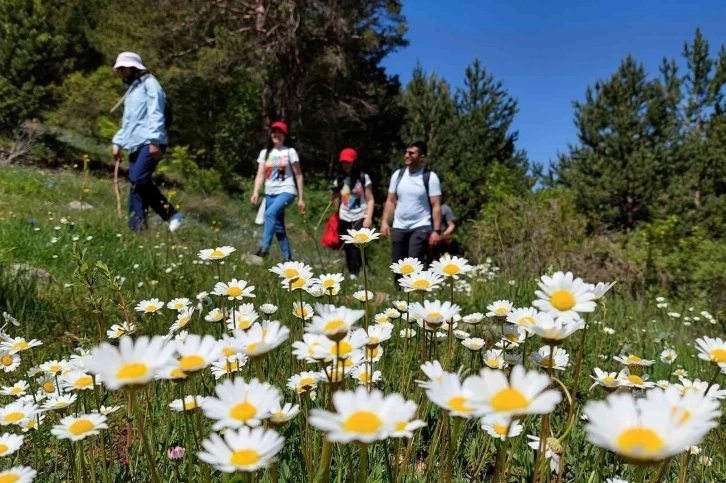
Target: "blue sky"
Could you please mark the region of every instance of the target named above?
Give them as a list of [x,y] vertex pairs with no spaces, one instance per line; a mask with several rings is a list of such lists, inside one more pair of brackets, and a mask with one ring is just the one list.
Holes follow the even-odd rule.
[[583,99],[586,86],[599,78],[609,77],[626,54],[631,53],[644,64],[651,75],[657,74],[657,67],[664,56],[680,58],[684,41],[691,41],[696,28],[700,27],[709,41],[714,56],[722,44],[726,44],[726,0],[627,0],[569,0],[403,0],[409,31],[407,35],[410,45],[387,58],[384,63],[389,73],[398,74],[404,84],[409,81],[414,64],[419,60],[426,71],[434,70],[455,87],[461,86],[465,67],[477,56],[486,68],[518,99],[520,111],[514,126],[519,132],[520,146],[528,151],[530,159],[543,162],[556,159],[557,151],[566,151],[568,142],[577,141],[571,101]]

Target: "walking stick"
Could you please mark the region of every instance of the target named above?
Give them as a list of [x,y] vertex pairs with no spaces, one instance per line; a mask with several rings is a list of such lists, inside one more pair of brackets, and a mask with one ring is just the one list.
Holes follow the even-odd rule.
[[122,217],[121,199],[118,184],[118,175],[121,158],[117,157],[115,161],[114,176],[114,182],[113,180],[114,188],[114,192],[116,197],[117,205],[117,214],[119,219],[123,218]]

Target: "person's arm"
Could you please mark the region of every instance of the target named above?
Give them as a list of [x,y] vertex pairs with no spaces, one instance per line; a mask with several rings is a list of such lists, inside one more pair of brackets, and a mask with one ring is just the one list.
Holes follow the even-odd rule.
[[113,157],[116,162],[122,161],[121,150],[125,148],[126,144],[126,131],[128,127],[127,114],[127,110],[124,106],[124,113],[122,117],[122,123],[120,128],[115,134],[112,139],[113,151]]
[[294,162],[292,165],[292,169],[294,174],[298,192],[298,205],[301,212],[304,213],[305,211],[304,193],[304,189],[303,174],[299,162]]
[[389,192],[385,203],[383,212],[380,233],[385,237],[389,237],[391,232],[390,228],[389,221],[394,213],[397,202],[397,197],[395,193],[391,193]]
[[146,106],[147,110],[150,147],[150,154],[157,159],[163,155],[159,146],[167,143],[167,138],[165,124],[165,117],[164,112],[165,108],[166,96],[159,83],[153,77],[143,81],[146,92]]
[[363,227],[368,228],[372,227],[373,221],[373,216],[375,204],[375,201],[371,185],[370,184],[365,188],[366,204],[366,216],[363,223]]
[[341,197],[340,190],[338,189],[336,184],[336,188],[331,191],[331,205],[333,209],[333,213],[338,211],[340,207]]
[[253,205],[257,205],[259,197],[259,192],[264,182],[265,178],[265,162],[258,162],[258,168],[253,189],[253,193],[250,200]]
[[430,200],[432,211],[432,218],[433,232],[432,232],[429,240],[430,244],[434,245],[439,243],[441,239],[441,196],[431,196]]
[[444,237],[449,236],[454,231],[456,226],[454,221],[449,221],[448,220],[446,229],[443,234]]

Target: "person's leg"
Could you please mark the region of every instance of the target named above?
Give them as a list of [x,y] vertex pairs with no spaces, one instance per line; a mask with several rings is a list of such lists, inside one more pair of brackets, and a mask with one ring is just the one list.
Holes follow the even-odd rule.
[[265,195],[265,210],[263,228],[263,235],[261,240],[259,253],[264,256],[268,253],[271,245],[276,223],[277,211],[282,209],[282,200],[278,200],[278,195]]
[[[409,256],[409,239],[411,234],[411,230],[403,230],[394,228],[391,235],[392,245],[392,263],[396,263],[400,260]],[[400,275],[394,273],[394,285],[397,285]]]
[[[134,223],[137,227],[141,223],[145,226],[146,222],[146,212],[149,206],[161,216],[164,221],[168,221],[174,215],[175,210],[164,196],[154,184],[152,180],[153,173],[159,163],[150,154],[148,145],[143,147],[135,153],[135,161],[132,168],[130,166],[129,177],[131,188],[136,198],[141,198],[144,210],[142,218],[134,210],[135,218]],[[140,218],[143,222],[139,222]]]
[[[352,253],[351,247],[355,248],[351,244],[343,243],[343,250],[345,254],[346,262],[346,266],[350,275],[357,276],[357,273],[353,272],[351,268],[351,261]],[[348,221],[340,219],[338,222],[338,234],[339,236],[348,234],[348,230],[352,228],[352,223]]]
[[[164,221],[168,221],[176,212],[174,206],[170,203],[153,182],[152,177],[153,173],[158,165],[159,160],[153,158],[149,155],[151,161],[148,166],[149,171],[148,175],[142,184],[143,195],[145,199],[147,206],[151,207]],[[141,149],[148,154],[148,145]],[[162,153],[166,151],[166,146],[161,146]]]
[[147,207],[144,201],[142,190],[134,181],[140,179],[145,170],[144,159],[139,160],[140,155],[140,151],[129,154],[129,178],[131,182],[129,192],[128,221],[128,225],[131,230],[135,232],[141,232],[146,226],[146,211]]
[[288,193],[283,193],[277,196],[282,200],[282,208],[277,211],[274,228],[274,232],[279,244],[283,257],[287,261],[293,260],[288,237],[286,233],[285,224],[285,209],[294,201],[295,195]]
[[[346,258],[349,272],[357,277],[360,271],[362,263],[361,249],[352,244],[346,244]],[[350,224],[352,230],[358,230],[362,228],[363,220],[359,220]]]
[[418,258],[423,263],[425,267],[428,267],[429,261],[429,245],[428,241],[432,230],[429,226],[417,229],[412,232],[408,244],[409,256]]

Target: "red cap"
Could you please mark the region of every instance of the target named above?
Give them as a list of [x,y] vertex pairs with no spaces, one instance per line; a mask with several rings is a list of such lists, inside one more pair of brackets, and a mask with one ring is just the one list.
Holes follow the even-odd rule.
[[271,125],[271,129],[274,130],[274,129],[278,129],[284,133],[286,135],[288,135],[288,128],[286,124],[284,122],[280,121],[276,121]]
[[350,148],[346,148],[341,151],[339,158],[339,162],[347,162],[351,163],[357,160],[357,153],[354,149]]

